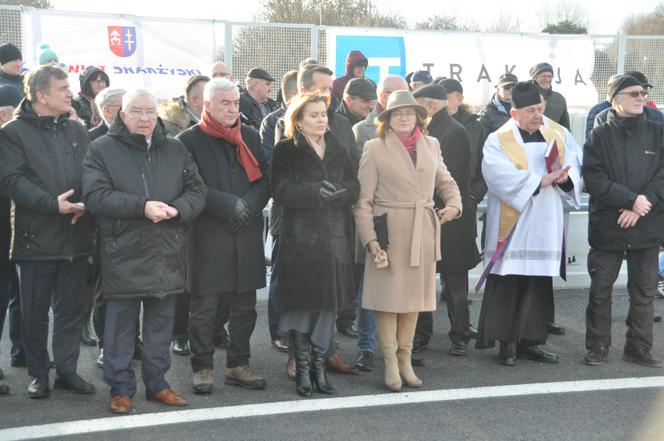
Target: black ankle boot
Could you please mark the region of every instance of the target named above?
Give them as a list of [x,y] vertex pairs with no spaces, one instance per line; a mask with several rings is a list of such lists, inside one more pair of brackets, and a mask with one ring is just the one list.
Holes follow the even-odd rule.
[[311,371],[312,380],[316,387],[319,393],[330,395],[335,394],[335,389],[328,381],[326,375],[326,358],[323,352],[319,348],[312,344],[312,373]]
[[312,397],[312,388],[310,368],[310,343],[308,334],[300,333],[295,331],[291,331],[292,337],[288,340],[293,343],[294,348],[294,356],[296,364],[296,390],[299,395],[305,397]]

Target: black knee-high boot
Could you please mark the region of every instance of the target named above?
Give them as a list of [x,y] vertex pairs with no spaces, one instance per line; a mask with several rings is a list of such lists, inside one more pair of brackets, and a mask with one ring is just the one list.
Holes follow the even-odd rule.
[[312,343],[312,379],[319,393],[330,395],[335,393],[335,390],[332,385],[328,382],[325,369],[326,367],[326,358],[323,351],[318,347]]
[[[296,390],[298,394],[304,397],[312,397],[312,388],[310,368],[310,346],[309,335],[295,331],[290,331],[289,339],[294,345],[294,355],[296,363]],[[289,352],[291,350],[289,346]]]

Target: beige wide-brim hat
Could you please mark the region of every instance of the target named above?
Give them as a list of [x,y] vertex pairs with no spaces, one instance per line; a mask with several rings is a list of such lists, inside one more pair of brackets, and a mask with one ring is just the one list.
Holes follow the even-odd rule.
[[425,108],[417,103],[416,100],[411,92],[407,90],[399,90],[391,93],[387,103],[386,109],[377,117],[381,121],[385,121],[389,116],[392,111],[400,108],[411,107],[415,109],[422,119],[427,119],[427,112]]

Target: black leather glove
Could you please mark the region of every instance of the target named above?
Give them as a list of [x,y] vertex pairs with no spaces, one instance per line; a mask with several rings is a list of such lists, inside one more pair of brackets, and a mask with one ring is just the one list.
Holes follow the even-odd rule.
[[249,207],[246,202],[242,198],[238,198],[235,205],[234,212],[234,217],[231,221],[231,224],[236,223],[240,225],[244,228],[251,222],[251,215]]
[[326,180],[323,180],[320,185],[320,194],[323,199],[324,200],[328,200],[337,190],[336,186],[330,182]]

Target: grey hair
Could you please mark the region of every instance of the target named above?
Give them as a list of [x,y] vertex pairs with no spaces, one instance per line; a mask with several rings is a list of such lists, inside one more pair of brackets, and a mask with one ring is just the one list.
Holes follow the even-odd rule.
[[216,93],[220,91],[236,90],[239,94],[239,88],[231,81],[226,78],[214,78],[206,83],[204,89],[204,101],[211,101]]
[[145,88],[134,88],[136,89],[131,89],[125,92],[122,99],[122,110],[126,111],[132,101],[136,98],[144,96],[149,96],[155,104],[155,108],[157,105],[157,101],[156,96],[152,90]]
[[447,100],[443,100],[426,97],[424,97],[424,103],[427,104],[431,103],[436,105],[438,107],[442,108],[446,108],[448,103],[448,101]]
[[121,97],[126,93],[126,89],[116,88],[105,88],[96,95],[95,100],[98,109],[101,110],[105,107],[111,105],[117,98]]

